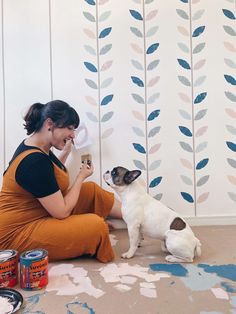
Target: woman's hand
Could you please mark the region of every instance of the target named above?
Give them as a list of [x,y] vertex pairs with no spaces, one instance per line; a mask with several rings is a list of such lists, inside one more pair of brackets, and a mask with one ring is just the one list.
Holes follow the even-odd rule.
[[84,180],[88,177],[92,175],[94,171],[94,167],[92,163],[89,166],[87,163],[83,163],[81,167],[80,166],[80,170],[78,176],[80,179]]

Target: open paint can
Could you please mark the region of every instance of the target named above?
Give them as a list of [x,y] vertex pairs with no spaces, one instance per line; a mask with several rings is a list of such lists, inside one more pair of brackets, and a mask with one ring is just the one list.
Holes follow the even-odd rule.
[[0,288],[10,288],[14,286],[18,283],[18,252],[14,250],[0,250]]
[[48,252],[43,249],[36,249],[32,250],[23,252],[20,256],[20,285],[22,289],[27,290],[38,290],[44,288],[48,283]]

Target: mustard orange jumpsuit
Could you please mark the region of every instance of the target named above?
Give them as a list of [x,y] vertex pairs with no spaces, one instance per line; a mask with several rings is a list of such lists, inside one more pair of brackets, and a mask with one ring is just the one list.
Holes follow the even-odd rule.
[[[3,182],[2,189],[0,193],[0,250],[5,249],[15,249],[20,253],[24,251],[38,248],[42,248],[48,251],[50,261],[74,258],[84,255],[94,256],[100,261],[105,263],[110,261],[115,257],[110,243],[108,227],[104,220],[111,210],[114,200],[114,194],[104,190],[95,183],[91,182],[85,182],[82,186],[77,204],[69,217],[61,220],[51,217],[36,198],[16,182],[16,170],[23,159],[30,154],[39,153],[45,154],[37,148],[33,148],[22,152],[11,162],[3,177]],[[69,185],[69,177],[66,169],[62,169],[56,164],[52,162],[55,178],[59,187],[64,195]]]

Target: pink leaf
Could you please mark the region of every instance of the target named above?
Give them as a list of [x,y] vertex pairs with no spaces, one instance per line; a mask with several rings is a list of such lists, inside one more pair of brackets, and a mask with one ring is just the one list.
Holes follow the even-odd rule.
[[209,196],[209,192],[206,192],[202,194],[198,197],[197,202],[197,203],[201,203],[205,201],[208,197]]
[[96,106],[97,104],[96,100],[92,97],[90,96],[85,96],[85,98],[88,102],[89,103],[92,105]]
[[149,154],[152,154],[159,150],[161,146],[161,143],[157,144],[156,144],[149,149]]
[[183,166],[189,169],[193,169],[192,163],[189,161],[185,159],[180,159],[181,162]]
[[108,137],[112,134],[114,129],[112,128],[108,128],[110,129],[105,130],[102,135],[103,140],[104,139]]
[[146,20],[151,20],[152,19],[157,15],[158,11],[159,10],[154,10],[150,12],[149,12],[146,17]]
[[187,29],[181,26],[178,26],[177,28],[181,34],[185,36],[189,36],[189,33]]
[[198,137],[202,135],[207,131],[208,127],[209,126],[204,126],[200,128],[199,128],[196,133],[196,137]]
[[160,77],[158,76],[153,78],[149,81],[148,86],[148,87],[152,87],[153,86],[158,82]]
[[96,36],[95,35],[91,30],[87,29],[83,29],[84,33],[90,38],[94,39]]
[[112,60],[106,62],[102,65],[101,70],[102,71],[104,71],[110,68],[113,62]]
[[224,42],[224,46],[230,51],[232,52],[236,52],[236,49],[234,45],[228,42]]
[[192,0],[192,4],[196,4],[197,3],[201,1],[199,0]]
[[143,52],[142,48],[136,44],[132,43],[131,46],[135,52],[136,52],[140,54],[144,53]]
[[102,5],[109,1],[110,0],[100,0],[99,3],[101,5]]
[[228,180],[234,185],[236,185],[236,177],[232,176],[228,176]]
[[206,60],[204,59],[201,60],[196,63],[195,62],[194,69],[197,70],[201,68],[205,65]]
[[179,93],[179,97],[185,102],[187,103],[191,103],[191,100],[188,95],[187,95],[183,93]]
[[236,118],[236,113],[233,109],[229,108],[226,108],[225,110],[227,114],[233,118]]
[[132,111],[133,114],[136,119],[143,121],[145,120],[144,117],[144,115],[137,111]]

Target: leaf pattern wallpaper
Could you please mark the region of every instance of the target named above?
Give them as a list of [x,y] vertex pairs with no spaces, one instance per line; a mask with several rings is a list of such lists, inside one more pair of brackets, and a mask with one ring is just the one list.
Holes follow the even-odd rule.
[[[236,26],[236,0],[213,1],[209,0],[129,0],[125,1],[111,0],[44,0],[36,2],[32,0],[2,0],[0,7],[2,19],[0,29],[0,112],[2,117],[0,143],[0,159],[2,170],[6,167],[14,149],[24,137],[21,116],[27,105],[37,101],[48,102],[51,98],[68,100],[78,111],[82,121],[87,125],[93,145],[76,153],[79,161],[82,153],[92,153],[96,173],[91,178],[108,190],[103,180],[103,173],[112,167],[121,165],[131,169],[140,169],[142,173],[141,179],[148,193],[168,206],[190,218],[236,218]],[[11,132],[13,124],[15,133]]]

